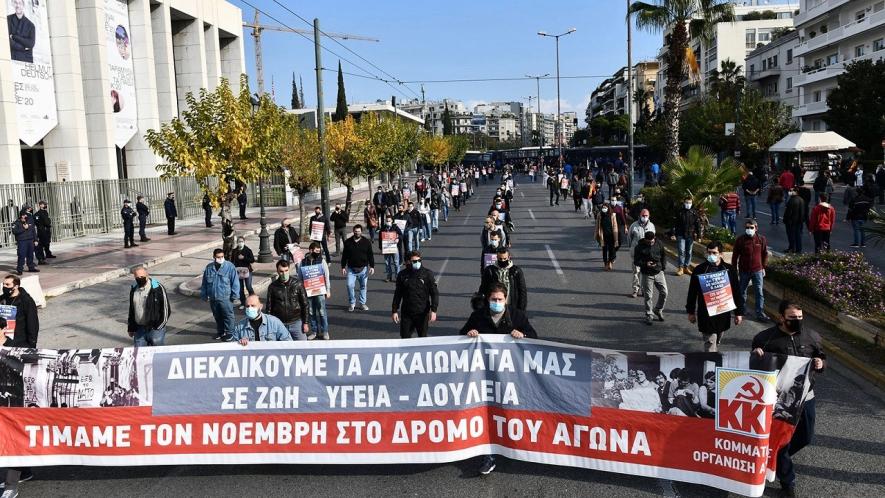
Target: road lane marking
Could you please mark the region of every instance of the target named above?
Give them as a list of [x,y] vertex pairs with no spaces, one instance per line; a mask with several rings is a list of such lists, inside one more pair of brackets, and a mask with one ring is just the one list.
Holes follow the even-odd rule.
[[532,209],[528,209],[528,212],[532,220],[536,220],[536,218],[534,214]]
[[465,225],[467,224],[469,220],[471,215],[469,214],[465,217],[463,225]]
[[449,261],[449,260],[448,256],[444,261],[439,270],[435,279],[435,282],[438,283],[442,277],[442,276]]
[[545,243],[545,248],[557,274],[564,277],[564,273],[559,264],[550,246]]
[[521,197],[524,198],[525,198],[524,193],[521,191],[519,192]]

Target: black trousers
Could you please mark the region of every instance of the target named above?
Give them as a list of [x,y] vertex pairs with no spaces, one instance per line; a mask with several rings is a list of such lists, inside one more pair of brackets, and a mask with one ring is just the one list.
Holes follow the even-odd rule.
[[411,338],[413,330],[417,331],[418,337],[427,337],[429,325],[430,311],[419,314],[403,313],[400,314],[400,330],[401,338]]
[[124,223],[124,247],[129,245],[134,244],[134,225],[132,222]]
[[35,250],[38,261],[42,261],[53,254],[50,252],[51,236],[51,232],[46,231],[44,232],[38,232],[38,239],[39,243]]
[[141,240],[143,241],[147,238],[145,230],[146,226],[146,221],[147,217],[145,216],[139,216],[139,235]]
[[212,226],[211,220],[212,214],[212,210],[213,209],[209,208],[208,209],[204,209],[205,217],[205,225],[207,228]]
[[175,231],[175,217],[167,217],[167,227],[168,235],[172,235]]
[[246,219],[246,204],[239,204],[239,215],[240,219]]
[[553,205],[554,201],[554,194],[556,199],[555,200],[556,204],[558,204],[560,195],[558,189],[554,190],[555,189],[551,189],[550,192],[550,205]]

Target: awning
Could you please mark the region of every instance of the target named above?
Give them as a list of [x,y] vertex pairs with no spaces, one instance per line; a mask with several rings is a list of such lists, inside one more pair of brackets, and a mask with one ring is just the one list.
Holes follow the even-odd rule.
[[855,147],[854,143],[846,139],[837,133],[832,131],[815,132],[815,131],[802,132],[792,133],[786,136],[769,148],[769,152],[806,152],[837,151]]

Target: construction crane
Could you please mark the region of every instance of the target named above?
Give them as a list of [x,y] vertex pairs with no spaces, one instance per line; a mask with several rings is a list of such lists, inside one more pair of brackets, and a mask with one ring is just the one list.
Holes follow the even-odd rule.
[[[296,33],[310,36],[312,37],[314,33],[312,29],[306,30],[298,29],[274,25],[261,25],[259,17],[259,12],[256,8],[253,23],[243,23],[244,28],[251,28],[254,42],[258,91],[259,94],[264,94],[263,62],[262,58],[261,39],[262,31],[267,30]],[[324,35],[331,38],[337,38],[345,40],[354,40],[363,41],[380,42],[379,39],[363,36],[345,33],[323,32]]]

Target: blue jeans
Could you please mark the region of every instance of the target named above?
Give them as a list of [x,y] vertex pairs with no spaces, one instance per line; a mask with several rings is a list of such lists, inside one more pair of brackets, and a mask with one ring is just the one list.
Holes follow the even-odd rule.
[[746,206],[747,216],[754,219],[756,218],[756,199],[757,201],[756,195],[745,195],[745,202]]
[[395,254],[388,254],[384,255],[385,261],[385,268],[387,277],[391,279],[395,279],[398,273],[400,264],[399,257],[399,253]]
[[347,268],[347,274],[346,278],[349,303],[352,307],[356,304],[355,287],[356,282],[359,281],[360,288],[359,295],[359,305],[366,305],[366,295],[367,291],[366,287],[368,278],[368,267],[364,267],[361,272],[357,273],[350,268]]
[[144,326],[138,325],[133,338],[135,347],[158,346],[163,346],[165,343],[165,338],[166,330],[164,326],[157,329],[149,329]]
[[431,212],[431,231],[438,230],[439,222],[439,209],[432,209]]
[[424,223],[422,224],[422,228],[424,232],[425,239],[431,240],[432,238],[431,221],[431,217],[430,213],[426,213],[428,214],[423,215],[423,219]]
[[778,224],[780,219],[780,211],[781,203],[770,203],[769,206],[771,210],[772,224]]
[[420,250],[419,229],[417,228],[411,228],[406,232],[408,233],[407,242],[407,250],[410,251],[416,250]]
[[677,262],[677,266],[682,267],[690,267],[693,243],[693,239],[689,237],[677,237],[677,249],[678,253]]
[[730,232],[734,235],[736,231],[736,211],[732,210],[728,210],[723,213],[724,218],[724,222],[723,226],[728,228]]
[[216,337],[221,337],[230,334],[235,326],[234,321],[234,314],[232,304],[230,300],[216,300],[212,299],[210,302],[210,307],[216,323]]
[[[240,279],[240,304],[245,306],[245,301],[247,296],[254,294],[252,283],[253,278],[251,272],[250,273],[249,277],[245,279]],[[248,289],[248,294],[244,293]]]
[[285,325],[291,336],[294,341],[306,341],[308,337],[304,333],[302,329],[302,320],[297,320],[286,324]]
[[760,271],[747,273],[742,271],[739,276],[740,289],[742,297],[745,303],[747,302],[747,292],[751,279],[753,283],[756,305],[755,307],[757,315],[762,315],[764,312],[764,289],[763,284],[764,278],[762,270]]
[[854,245],[865,245],[865,232],[863,228],[866,220],[851,220],[851,224],[853,229]]
[[327,319],[325,295],[319,295],[308,298],[309,314],[309,318],[311,330],[319,335],[325,335],[328,331],[328,319]]
[[448,204],[444,204],[443,207],[444,222],[445,221],[447,221],[449,212],[449,208]]
[[776,474],[783,487],[792,487],[795,483],[796,474],[795,473],[792,458],[797,452],[812,442],[815,430],[815,424],[816,414],[815,403],[816,397],[805,402],[797,425],[790,442],[783,448],[777,454]]

